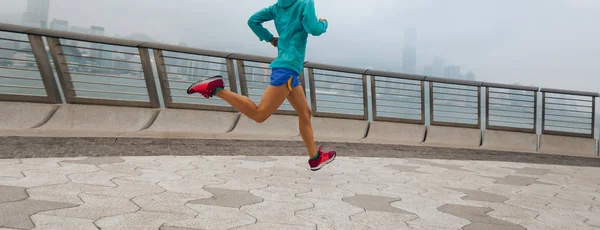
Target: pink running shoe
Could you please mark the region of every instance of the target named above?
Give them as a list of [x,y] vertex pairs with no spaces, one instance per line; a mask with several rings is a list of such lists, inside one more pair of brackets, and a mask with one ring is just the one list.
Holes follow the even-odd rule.
[[216,88],[220,88],[225,89],[224,84],[223,77],[218,75],[217,76],[211,77],[197,82],[193,84],[188,88],[187,93],[188,94],[198,93],[202,94],[205,98],[209,98],[213,96],[214,96]]
[[322,146],[320,146],[318,150],[319,156],[316,160],[309,160],[308,162],[311,170],[313,171],[317,171],[327,164],[328,164],[334,160],[336,156],[336,152],[334,151],[326,152],[322,152]]

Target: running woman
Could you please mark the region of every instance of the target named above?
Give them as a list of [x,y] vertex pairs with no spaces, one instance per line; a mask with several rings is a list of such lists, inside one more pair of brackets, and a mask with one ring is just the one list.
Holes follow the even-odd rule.
[[[244,115],[258,123],[266,121],[280,106],[287,99],[297,113],[299,120],[299,131],[308,151],[309,158],[308,163],[312,171],[318,170],[335,159],[336,151],[322,152],[322,145],[317,149],[314,138],[313,128],[311,122],[312,112],[308,105],[303,88],[300,84],[299,76],[303,69],[308,35],[318,36],[326,32],[328,25],[327,19],[317,19],[313,0],[278,0],[276,3],[257,12],[250,17],[248,21],[249,27],[261,41],[269,42],[278,49],[278,56],[270,65],[272,71],[269,84],[264,93],[258,106],[247,97],[232,92],[225,89],[222,76],[211,77],[191,85],[187,91],[188,94],[198,93],[207,98],[216,96],[227,102]],[[263,27],[262,23],[273,20],[279,37],[276,37]]]

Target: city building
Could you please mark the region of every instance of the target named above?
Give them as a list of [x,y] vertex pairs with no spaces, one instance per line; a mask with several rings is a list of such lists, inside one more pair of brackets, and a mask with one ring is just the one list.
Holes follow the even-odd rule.
[[402,72],[410,74],[416,74],[416,63],[417,55],[416,51],[417,35],[415,28],[407,28],[404,33],[404,40],[403,57]]
[[23,14],[22,19],[22,24],[26,26],[36,27],[41,28],[48,28],[49,0],[28,0],[26,10]]
[[433,63],[433,73],[435,73],[431,76],[441,77],[444,77],[444,60],[440,57],[435,57]]
[[54,30],[65,31],[69,31],[69,22],[65,20],[57,19],[53,19],[50,26],[50,29]]
[[460,66],[452,65],[453,66],[448,66],[444,68],[444,77],[447,78],[456,79],[460,79],[461,76],[460,71]]

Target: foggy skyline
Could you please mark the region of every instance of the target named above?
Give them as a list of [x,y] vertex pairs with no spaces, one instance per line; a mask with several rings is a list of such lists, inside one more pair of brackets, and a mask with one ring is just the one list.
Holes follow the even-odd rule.
[[[432,64],[435,57],[443,57],[445,66],[459,65],[462,72],[474,71],[478,80],[512,84],[517,82],[524,85],[599,92],[600,70],[598,63],[600,52],[600,29],[595,22],[600,21],[600,1],[594,0],[477,1],[473,0],[372,0],[368,1],[350,0],[315,0],[318,17],[327,18],[330,24],[327,32],[321,36],[309,38],[306,59],[311,61],[362,68],[369,66],[379,69],[401,72],[403,63],[404,32],[407,27],[414,27],[417,33],[416,46],[417,50],[416,73],[422,74],[425,66]],[[261,43],[247,26],[246,21],[251,14],[275,2],[271,0],[244,1],[240,0],[179,0],[177,5],[171,2],[155,0],[107,0],[101,1],[50,0],[49,21],[56,19],[69,20],[69,25],[83,27],[100,26],[105,28],[107,36],[126,36],[136,33],[146,34],[158,42],[174,44],[184,42],[192,47],[269,56],[276,56],[276,49],[265,43]],[[26,0],[5,0],[0,3],[0,14],[22,14],[25,10]],[[276,34],[273,23],[265,24],[272,33]]]

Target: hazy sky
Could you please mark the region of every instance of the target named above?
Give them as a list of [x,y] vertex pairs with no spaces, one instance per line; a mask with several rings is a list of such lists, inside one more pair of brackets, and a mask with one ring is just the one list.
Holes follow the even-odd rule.
[[[401,71],[404,27],[415,26],[418,34],[417,53],[417,72],[422,73],[424,65],[430,64],[435,56],[443,57],[446,65],[460,65],[463,73],[470,70],[474,72],[478,80],[506,83],[518,82],[527,85],[600,92],[600,0],[315,0],[318,16],[327,18],[330,24],[328,32],[320,37],[309,37],[307,60],[340,65]],[[85,27],[96,25],[105,27],[109,36],[142,33],[149,35],[157,41],[174,44],[184,42],[194,47],[270,56],[276,55],[276,50],[265,43],[261,43],[247,26],[246,21],[252,13],[275,2],[275,0],[51,0],[50,19],[57,18],[68,20],[70,24]],[[25,7],[26,0],[0,0],[0,13],[22,13]],[[268,26],[275,35],[274,28],[270,22]]]

